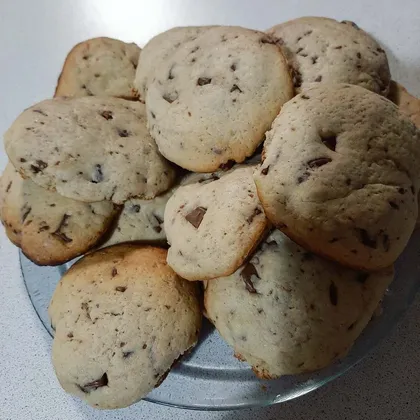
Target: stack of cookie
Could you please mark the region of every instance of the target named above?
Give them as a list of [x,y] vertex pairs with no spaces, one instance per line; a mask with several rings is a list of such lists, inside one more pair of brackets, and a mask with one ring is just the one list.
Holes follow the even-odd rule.
[[99,408],[118,408],[134,403],[160,384],[175,361],[197,343],[201,322],[198,283],[204,281],[204,312],[241,360],[248,362],[259,377],[268,379],[320,369],[345,355],[372,317],[393,277],[393,264],[409,241],[417,220],[420,160],[419,101],[391,80],[386,54],[377,42],[352,22],[320,18],[301,18],[275,26],[266,33],[238,27],[215,26],[175,28],[154,37],[144,48],[103,37],[77,44],[66,59],[54,96],[23,111],[4,136],[5,147],[10,161],[0,181],[0,215],[8,236],[35,264],[57,265],[89,252],[64,275],[55,292],[49,310],[54,331],[53,363],[62,388]]

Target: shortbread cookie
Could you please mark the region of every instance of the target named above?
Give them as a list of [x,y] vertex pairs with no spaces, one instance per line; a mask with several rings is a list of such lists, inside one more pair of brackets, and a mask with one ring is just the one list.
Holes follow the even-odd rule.
[[230,276],[208,282],[205,292],[205,306],[207,314],[227,343],[233,347],[236,356],[241,360],[246,360],[260,378],[269,379],[321,369],[345,355],[370,320],[393,277],[392,267],[369,275],[349,269],[314,255],[294,243],[279,231],[275,230],[262,245],[249,262]]
[[158,153],[157,146],[146,129],[145,106],[141,103],[114,98],[96,97],[87,97],[74,99],[58,98],[43,101],[24,111],[15,121],[4,136],[5,147],[11,161],[23,176],[30,178],[39,185],[50,190],[54,190],[66,197],[88,202],[107,200],[120,204],[131,197],[152,198],[170,188],[175,178],[175,172],[171,165]]
[[179,278],[166,264],[166,250],[129,244],[105,248],[88,255],[71,267],[61,280],[54,293],[49,309],[52,327],[56,330],[52,350],[52,360],[58,379],[64,390],[81,398],[94,407],[104,409],[125,407],[140,400],[163,380],[175,361],[197,343],[201,320],[201,313],[198,298],[197,285]]
[[152,136],[156,141],[162,154],[182,167],[197,172],[212,172],[230,161],[242,162],[251,155],[263,140],[264,134],[278,113],[282,105],[293,96],[293,88],[287,64],[278,46],[264,33],[238,27],[214,27],[176,28],[154,37],[142,50],[135,82],[146,101],[148,124]]
[[395,104],[399,106],[401,112],[409,117],[420,130],[420,99],[419,99],[412,95],[401,85],[394,81],[391,81],[389,97]]
[[9,162],[0,180],[0,217],[6,229],[6,233],[13,243],[22,248],[23,253],[32,261],[40,265],[55,265],[64,263],[82,254],[91,248],[107,230],[113,219],[117,210],[111,202],[105,201],[93,203],[85,203],[65,198],[56,193],[45,190],[28,179],[22,179],[20,175]]
[[189,280],[206,280],[230,274],[235,271],[258,244],[269,225],[258,198],[252,176],[255,165],[236,169],[211,183],[205,182],[180,187],[169,200],[165,209],[164,224],[168,242],[171,246],[168,252],[168,264],[181,276]]
[[275,26],[268,30],[268,34],[275,38],[281,47],[293,70],[294,75],[293,79],[295,88],[299,92],[306,89],[313,83],[347,83],[359,85],[373,91],[386,96],[388,92],[390,80],[390,73],[386,53],[372,37],[352,22],[347,21],[339,22],[332,19],[320,17],[302,17]]
[[267,216],[277,227],[297,242],[312,251],[357,269],[376,270],[391,265],[404,249],[412,232],[418,213],[417,196],[419,188],[420,146],[420,133],[412,122],[402,115],[391,101],[360,87],[342,84],[338,85],[320,85],[307,90],[285,105],[268,133],[264,154],[265,160],[255,174],[258,193]]
[[87,96],[115,96],[130,99],[138,99],[138,94],[134,87],[134,80],[140,52],[140,48],[134,43],[129,44],[116,39],[101,37],[87,40],[76,45],[67,56],[56,87],[55,96],[72,96],[76,97]]

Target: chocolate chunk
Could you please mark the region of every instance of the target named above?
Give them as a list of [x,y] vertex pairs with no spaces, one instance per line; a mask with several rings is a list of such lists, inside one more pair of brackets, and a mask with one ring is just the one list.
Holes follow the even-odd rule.
[[239,91],[240,93],[244,93],[243,92],[239,87],[237,84],[233,84],[232,89],[231,87],[230,92]]
[[253,212],[246,220],[248,223],[249,224],[251,224],[253,221],[255,217],[256,216],[262,213],[262,211],[259,207],[255,208]]
[[171,104],[172,103],[176,100],[178,99],[178,92],[174,91],[176,92],[167,93],[162,96],[162,98],[166,101]]
[[118,127],[117,131],[119,136],[124,138],[129,136],[131,134],[125,129],[119,129]]
[[361,59],[361,53],[360,52],[356,52],[358,53],[356,54],[357,58]]
[[205,214],[206,214],[207,209],[202,207],[198,207],[185,216],[185,219],[190,223],[196,228],[199,228],[203,219]]
[[128,287],[121,286],[117,286],[115,289],[116,291],[121,292],[125,292],[127,288]]
[[46,117],[49,115],[47,114],[43,111],[39,109],[34,109],[33,112],[38,113]]
[[307,164],[311,169],[318,168],[332,161],[332,159],[330,158],[325,157],[322,157],[318,158],[308,161]]
[[364,284],[368,278],[369,276],[369,274],[367,273],[361,272],[357,274],[356,280],[361,283]]
[[334,151],[336,150],[337,138],[336,136],[332,135],[333,136],[321,137],[321,139],[322,143],[331,150]]
[[64,214],[56,230],[54,232],[50,233],[55,236],[59,239],[65,243],[69,243],[73,240],[67,236],[63,231],[62,233],[62,228],[67,226],[67,220],[72,216],[65,214]]
[[333,306],[337,306],[338,300],[338,291],[336,286],[334,282],[331,282],[329,289],[329,297],[330,301]]
[[228,170],[232,168],[235,163],[235,161],[233,160],[229,160],[225,163],[223,163],[218,167],[222,170]]
[[376,239],[371,237],[367,231],[367,230],[359,228],[356,228],[356,232],[357,231],[359,235],[359,239],[361,243],[367,247],[374,249],[378,248],[377,247],[377,241]]
[[399,208],[398,204],[393,201],[389,201],[389,205],[394,209],[399,209]]
[[201,77],[197,80],[197,85],[202,86],[209,84],[210,84],[212,79],[211,78]]
[[94,170],[93,175],[92,173],[92,178],[91,182],[96,184],[102,182],[104,178],[103,176],[102,167],[100,164],[96,164]]
[[111,276],[114,277],[118,274],[117,268],[115,267],[112,268]]
[[77,385],[80,390],[85,393],[89,393],[98,389],[99,388],[103,387],[108,385],[108,378],[106,373],[104,373],[102,377],[98,379],[86,384],[82,386],[81,385]]
[[134,355],[134,351],[128,351],[121,353],[123,354],[123,358],[127,358],[131,356],[133,353]]
[[254,286],[254,285],[251,280],[252,276],[254,276],[255,275],[259,280],[260,278],[257,271],[255,267],[252,263],[248,262],[246,266],[243,269],[240,274],[245,284],[246,289],[251,293],[257,293],[257,291]]
[[266,175],[268,174],[270,167],[271,166],[267,166],[267,167],[261,170],[261,174]]
[[113,119],[113,115],[112,111],[109,111],[105,110],[100,113],[101,116],[107,120],[111,120]]

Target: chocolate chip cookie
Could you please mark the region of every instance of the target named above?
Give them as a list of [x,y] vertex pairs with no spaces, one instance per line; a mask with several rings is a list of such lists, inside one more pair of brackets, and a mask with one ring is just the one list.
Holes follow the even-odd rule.
[[105,409],[125,407],[138,401],[161,383],[175,361],[196,344],[201,323],[201,314],[196,284],[181,279],[166,265],[166,251],[162,249],[126,244],[106,248],[87,255],[79,261],[63,276],[54,293],[49,309],[49,314],[55,334],[52,350],[52,360],[58,379],[64,390],[84,400],[93,407]]

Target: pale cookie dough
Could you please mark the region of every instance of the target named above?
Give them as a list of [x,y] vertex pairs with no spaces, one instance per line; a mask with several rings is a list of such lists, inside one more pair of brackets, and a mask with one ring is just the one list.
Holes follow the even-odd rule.
[[293,96],[293,87],[287,63],[280,50],[270,37],[261,32],[237,27],[214,26],[210,27],[175,28],[153,38],[141,52],[135,83],[146,103],[149,129],[161,152],[165,157],[186,169],[197,172],[213,172],[230,161],[241,162],[254,153],[283,104]]
[[164,224],[168,242],[170,246],[168,253],[168,263],[180,276],[189,280],[205,280],[231,274],[238,268],[258,244],[268,227],[268,222],[265,216],[258,198],[252,176],[255,166],[237,168],[218,179],[208,182],[197,183],[180,187],[169,200],[165,209]]
[[323,368],[346,354],[372,317],[393,277],[393,269],[391,268],[369,275],[349,269],[314,255],[294,243],[279,231],[275,230],[256,252],[250,261],[230,276],[208,281],[205,293],[205,308],[208,316],[227,343],[233,347],[236,357],[249,363],[258,377],[272,380],[283,375],[298,374]]
[[258,193],[267,217],[281,230],[298,243],[312,251],[354,268],[368,271],[381,269],[392,264],[402,252],[412,233],[418,213],[417,196],[419,189],[420,145],[420,133],[412,122],[401,114],[398,109],[391,101],[358,86],[340,84],[336,85],[320,85],[307,90],[285,105],[268,133],[264,153],[265,159],[254,175]]
[[117,212],[117,208],[110,202],[105,201],[93,203],[85,203],[65,198],[56,193],[45,190],[28,179],[24,180],[9,162],[0,180],[0,218],[5,227],[8,236],[14,244],[22,248],[23,253],[31,260],[39,265],[57,265],[68,261],[84,253],[96,244],[107,230]]
[[6,133],[4,139],[6,151],[12,163],[24,177],[30,178],[40,186],[58,193],[66,197],[88,202],[110,200],[117,204],[121,204],[128,199],[134,197],[150,199],[170,188],[175,178],[175,170],[158,152],[156,144],[147,131],[146,124],[145,107],[142,103],[113,98],[97,97],[73,98],[56,98],[43,101],[25,110],[15,121]]
[[359,85],[375,92],[386,96],[389,90],[390,74],[386,53],[372,37],[352,22],[348,21],[339,22],[333,19],[318,17],[302,17],[275,26],[267,31],[269,35],[275,38],[281,47],[293,70],[293,82],[297,92],[304,90],[314,83],[347,83]]
[[52,360],[57,377],[64,390],[79,397],[95,408],[108,409],[125,407],[138,401],[160,384],[176,360],[197,343],[201,320],[201,313],[197,285],[179,278],[166,264],[166,251],[160,248],[146,247],[130,244],[112,246],[89,254],[75,264],[62,278],[55,291],[49,307],[49,314],[55,334],[52,350]]
[[104,37],[100,37],[84,41],[76,45],[68,54],[58,81],[54,96],[71,96],[75,97],[100,95],[122,97],[128,99],[138,99],[138,94],[134,87],[134,80],[140,52],[140,48],[134,43],[126,43],[119,40]]

